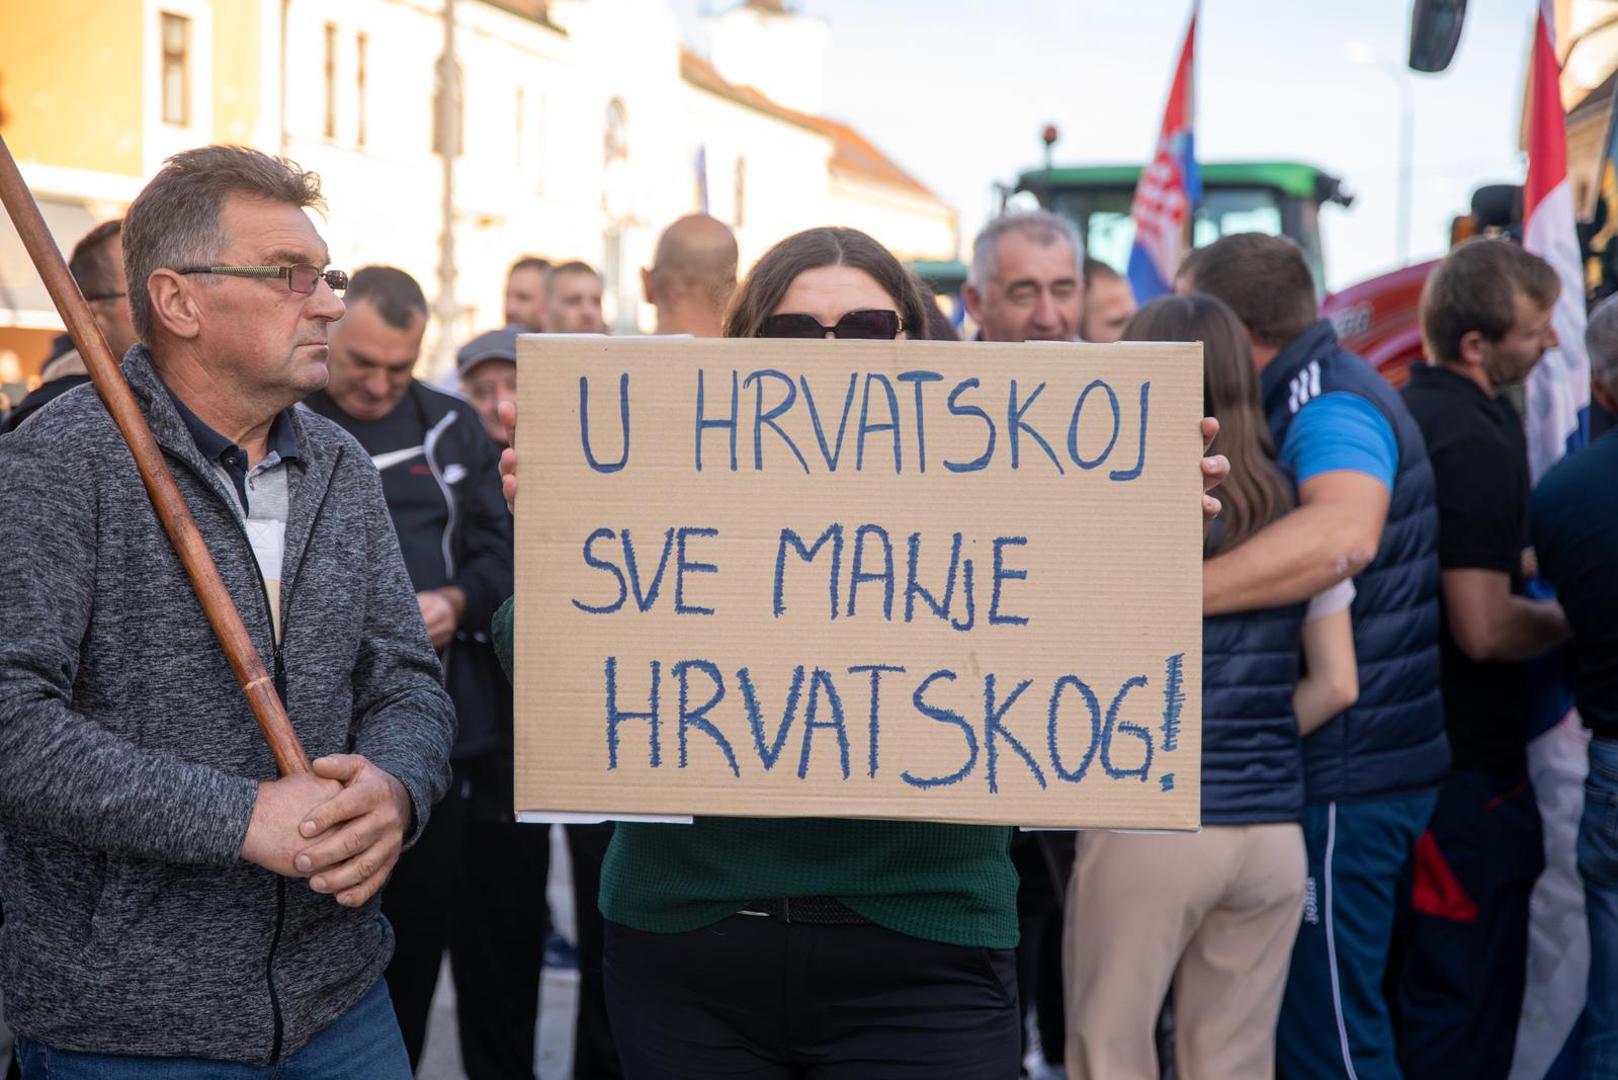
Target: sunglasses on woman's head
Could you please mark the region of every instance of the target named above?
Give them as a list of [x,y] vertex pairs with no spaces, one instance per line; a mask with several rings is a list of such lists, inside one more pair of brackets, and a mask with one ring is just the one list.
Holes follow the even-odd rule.
[[892,310],[864,309],[849,312],[840,317],[834,326],[824,325],[811,315],[799,313],[772,314],[762,321],[757,336],[768,338],[818,339],[830,334],[839,339],[893,340],[905,327],[898,313]]

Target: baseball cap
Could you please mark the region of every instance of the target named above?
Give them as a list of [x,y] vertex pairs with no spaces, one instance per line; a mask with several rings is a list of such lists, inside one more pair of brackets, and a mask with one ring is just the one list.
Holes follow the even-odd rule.
[[457,353],[457,372],[463,376],[485,361],[498,359],[516,363],[516,340],[519,333],[524,332],[524,328],[512,324],[501,329],[488,331],[475,337],[465,344]]

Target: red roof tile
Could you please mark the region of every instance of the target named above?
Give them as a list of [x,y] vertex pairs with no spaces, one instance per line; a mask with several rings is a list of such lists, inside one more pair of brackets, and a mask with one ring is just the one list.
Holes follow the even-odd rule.
[[682,77],[693,85],[798,126],[819,132],[832,140],[834,149],[830,165],[831,170],[905,190],[936,201],[937,195],[901,168],[856,130],[846,123],[794,110],[775,101],[753,87],[732,83],[722,77],[709,61],[687,48],[682,48],[680,56]]

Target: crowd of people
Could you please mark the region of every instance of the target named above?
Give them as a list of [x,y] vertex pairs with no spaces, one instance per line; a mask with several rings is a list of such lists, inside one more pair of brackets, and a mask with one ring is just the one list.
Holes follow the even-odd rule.
[[[1579,1061],[1584,1077],[1618,1077],[1618,544],[1618,435],[1573,454],[1531,489],[1517,387],[1556,340],[1549,321],[1562,286],[1546,264],[1506,238],[1471,239],[1452,250],[1429,278],[1420,307],[1426,357],[1401,391],[1338,343],[1301,250],[1279,236],[1231,234],[1189,255],[1170,295],[1142,305],[1061,216],[1029,210],[992,219],[976,239],[962,301],[982,341],[1201,341],[1204,355],[1202,812],[1197,834],[1064,833],[905,821],[728,818],[567,826],[579,977],[575,1077],[1017,1077],[1033,1041],[1068,1077],[1505,1077],[1513,1056],[1527,963],[1529,896],[1545,856],[1529,761],[1532,662],[1563,649],[1579,711],[1593,736],[1580,847],[1592,958]],[[80,241],[69,262],[307,749],[314,771],[281,777],[83,364],[67,342],[0,428],[0,550],[18,571],[0,602],[0,986],[21,1077],[409,1077],[421,1059],[440,968],[449,957],[462,1062],[469,1078],[531,1078],[547,928],[548,829],[514,820],[511,661],[519,334],[604,332],[601,275],[584,262],[519,257],[507,276],[504,321],[459,348],[454,392],[416,377],[430,311],[419,283],[391,266],[336,272],[308,209],[322,207],[318,177],[242,147],[206,147],[171,158],[127,210]],[[878,240],[850,228],[817,227],[780,240],[739,283],[736,239],[722,221],[696,214],[668,226],[641,281],[661,334],[952,340],[958,334],[926,287]],[[1618,300],[1590,316],[1593,397],[1618,408]]]

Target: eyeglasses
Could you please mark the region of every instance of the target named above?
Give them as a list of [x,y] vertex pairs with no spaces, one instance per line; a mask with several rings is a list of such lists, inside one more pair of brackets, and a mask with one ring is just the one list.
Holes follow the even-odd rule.
[[128,293],[119,291],[120,292],[109,292],[85,295],[84,299],[89,302],[95,302],[122,299],[126,297]]
[[817,339],[829,334],[839,339],[860,339],[893,340],[906,327],[898,313],[892,310],[874,309],[862,309],[848,312],[839,318],[834,326],[826,326],[810,315],[801,313],[786,313],[770,315],[763,319],[757,337],[772,338]]
[[180,268],[177,272],[185,275],[201,273],[253,278],[274,278],[285,279],[291,292],[303,294],[312,294],[322,279],[335,292],[343,292],[348,286],[348,276],[345,272],[336,270],[323,270],[309,263],[288,266],[247,267],[243,266],[213,266]]

